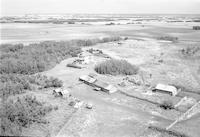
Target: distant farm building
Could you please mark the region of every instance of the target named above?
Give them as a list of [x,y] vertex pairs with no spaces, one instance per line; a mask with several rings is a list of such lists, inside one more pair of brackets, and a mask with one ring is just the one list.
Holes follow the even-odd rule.
[[173,96],[176,96],[178,92],[176,87],[168,85],[161,84],[157,84],[157,85],[153,91],[163,93],[169,94]]
[[107,93],[113,93],[118,91],[118,89],[114,86],[101,81],[91,77],[87,75],[83,75],[85,76],[82,76],[78,79],[81,81],[82,81],[87,84],[91,86],[95,87],[95,89],[98,89],[103,91]]

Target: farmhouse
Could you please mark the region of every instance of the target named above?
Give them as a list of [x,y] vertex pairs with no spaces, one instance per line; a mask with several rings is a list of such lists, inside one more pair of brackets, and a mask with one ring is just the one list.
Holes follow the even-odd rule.
[[178,91],[177,93],[177,88],[173,86],[161,84],[157,84],[157,85],[153,91],[158,92],[169,94],[173,96],[177,95]]

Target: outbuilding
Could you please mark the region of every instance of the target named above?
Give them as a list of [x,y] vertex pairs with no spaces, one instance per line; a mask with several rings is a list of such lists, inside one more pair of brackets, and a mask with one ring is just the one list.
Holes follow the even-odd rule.
[[173,96],[176,96],[178,92],[177,88],[173,86],[169,85],[159,84],[158,83],[153,91],[158,92],[169,94]]
[[117,92],[118,90],[115,86],[111,85],[109,85],[104,89],[108,90],[108,91],[110,94],[113,93]]
[[94,83],[95,87],[99,88],[103,91],[110,94],[118,91],[118,89],[114,86],[98,80]]
[[92,77],[87,75],[84,75],[78,78],[80,79],[78,80],[82,81],[87,84],[96,88],[94,89],[98,91],[101,90],[108,93],[113,93],[118,91],[118,89],[114,86],[104,82],[96,79]]
[[84,76],[79,77],[79,80],[84,82],[85,83],[90,85],[96,81],[96,79],[91,77],[87,75],[82,75]]
[[67,98],[71,95],[69,91],[66,89],[58,88],[53,90],[53,95],[65,98]]

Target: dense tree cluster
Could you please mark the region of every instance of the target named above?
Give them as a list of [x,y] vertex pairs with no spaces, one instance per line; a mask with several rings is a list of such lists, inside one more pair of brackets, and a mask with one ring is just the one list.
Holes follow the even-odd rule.
[[7,97],[11,95],[14,95],[24,93],[29,90],[35,90],[36,88],[39,89],[54,87],[61,87],[63,86],[63,82],[57,78],[44,76],[42,75],[36,74],[38,75],[30,75],[12,74],[3,74],[1,75],[0,76],[0,81],[1,85],[0,90],[3,96]]
[[1,58],[0,73],[2,74],[7,73],[7,74],[11,73],[24,74],[33,74],[39,72],[41,72],[53,66],[65,58],[72,56],[76,56],[77,54],[81,52],[80,48],[75,46],[71,46],[67,44],[64,42],[42,42],[38,44],[30,44],[29,46],[17,45],[12,45],[8,44],[0,46],[1,53],[0,60]]
[[135,67],[137,66],[131,64],[124,60],[120,60],[112,59],[107,61],[106,61],[99,64],[95,67],[95,71],[98,73],[103,74],[120,75],[120,74],[125,75],[132,75],[137,73],[138,71],[138,67]]

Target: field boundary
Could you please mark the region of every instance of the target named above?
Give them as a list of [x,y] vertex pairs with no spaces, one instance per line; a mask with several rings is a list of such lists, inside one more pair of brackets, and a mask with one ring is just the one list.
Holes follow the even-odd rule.
[[172,135],[178,137],[191,137],[187,135],[179,132],[177,131],[171,130],[167,130],[163,128],[155,126],[152,126],[152,125],[148,127],[149,129],[157,131],[162,133],[166,133],[170,135]]
[[[135,95],[131,95],[125,92],[121,91],[120,90],[120,94],[133,98],[147,102],[155,105],[161,105],[161,103],[155,102],[148,99],[146,99],[134,96]],[[175,110],[179,112],[184,112],[182,111],[177,108],[172,108]]]

